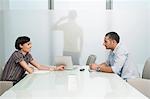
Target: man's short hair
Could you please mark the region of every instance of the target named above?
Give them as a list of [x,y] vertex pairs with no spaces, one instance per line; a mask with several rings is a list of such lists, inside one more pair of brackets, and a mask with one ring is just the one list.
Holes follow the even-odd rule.
[[22,45],[30,41],[30,38],[26,36],[21,36],[17,38],[15,44],[15,48],[19,50],[21,50],[20,45],[21,44]]
[[108,32],[105,36],[106,38],[106,36],[113,40],[115,40],[118,44],[120,40],[120,39],[119,35],[115,32]]

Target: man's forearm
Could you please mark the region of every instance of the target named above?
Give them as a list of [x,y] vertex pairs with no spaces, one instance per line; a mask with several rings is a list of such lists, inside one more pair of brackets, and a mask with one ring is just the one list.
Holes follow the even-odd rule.
[[104,72],[113,73],[112,68],[105,63],[101,63],[103,64],[99,64],[100,70],[100,71]]

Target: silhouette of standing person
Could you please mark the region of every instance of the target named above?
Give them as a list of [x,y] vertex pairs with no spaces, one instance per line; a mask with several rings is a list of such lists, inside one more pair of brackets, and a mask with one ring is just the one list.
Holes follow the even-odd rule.
[[68,14],[68,16],[63,17],[58,20],[55,24],[54,26],[54,30],[59,30],[63,31],[64,35],[64,44],[63,55],[66,56],[72,56],[73,63],[74,65],[78,65],[79,63],[79,61],[80,57],[83,44],[83,35],[81,27],[76,23],[77,13],[75,10],[70,10]]

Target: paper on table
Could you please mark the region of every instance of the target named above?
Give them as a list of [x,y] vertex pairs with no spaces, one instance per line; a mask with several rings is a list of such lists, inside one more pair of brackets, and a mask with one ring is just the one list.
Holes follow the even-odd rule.
[[32,72],[36,74],[44,73],[48,73],[50,71],[42,70],[38,70],[36,71]]
[[96,70],[88,69],[89,72],[96,72]]

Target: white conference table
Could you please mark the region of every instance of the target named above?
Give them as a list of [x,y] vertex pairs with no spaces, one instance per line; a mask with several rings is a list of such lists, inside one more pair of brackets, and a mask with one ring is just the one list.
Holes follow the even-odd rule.
[[[4,93],[0,98],[1,99],[148,99],[147,97],[142,94],[117,75],[115,74],[110,73],[94,72],[89,72],[88,70],[88,66],[79,66],[79,67],[73,70],[55,71],[50,71],[52,72],[46,71],[38,71],[32,74],[28,75],[13,87]],[[85,68],[85,70],[80,72],[80,68]]]

